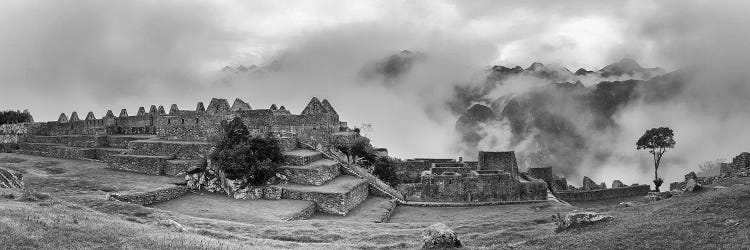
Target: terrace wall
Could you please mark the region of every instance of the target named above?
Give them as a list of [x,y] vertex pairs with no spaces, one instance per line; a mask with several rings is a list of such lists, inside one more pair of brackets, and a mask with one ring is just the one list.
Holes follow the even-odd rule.
[[630,186],[626,187],[605,189],[589,190],[572,190],[558,191],[556,195],[560,199],[567,201],[591,201],[625,197],[633,196],[646,195],[650,190],[650,185],[637,185],[635,186]]
[[413,183],[399,184],[398,189],[404,194],[406,201],[454,202],[468,202],[472,203],[485,202],[510,201],[533,200],[544,200],[547,196],[546,183],[540,182],[530,182],[522,183],[510,177],[510,173],[500,173],[502,174],[462,176],[438,175],[432,175],[422,176],[422,183]]

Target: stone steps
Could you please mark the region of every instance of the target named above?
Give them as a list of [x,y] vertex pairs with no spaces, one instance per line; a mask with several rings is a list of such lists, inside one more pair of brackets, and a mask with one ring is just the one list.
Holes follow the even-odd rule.
[[302,149],[295,150],[289,151],[283,153],[283,155],[287,164],[295,166],[303,166],[323,159],[323,154],[319,152],[310,150]]
[[355,208],[368,197],[368,183],[366,180],[351,176],[345,175],[341,175],[319,186],[297,184],[291,183],[276,185],[274,186],[282,189],[282,198],[287,199],[306,200],[315,202],[317,211],[332,214],[345,216],[351,210]]
[[335,178],[340,175],[339,163],[335,161],[323,159],[301,166],[284,166],[280,167],[280,172],[288,178],[290,182],[297,184],[319,186]]

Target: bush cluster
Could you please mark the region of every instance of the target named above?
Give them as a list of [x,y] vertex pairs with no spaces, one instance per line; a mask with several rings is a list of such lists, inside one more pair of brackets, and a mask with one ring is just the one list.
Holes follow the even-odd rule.
[[283,162],[283,158],[280,147],[276,141],[270,138],[252,137],[249,136],[249,131],[240,118],[236,117],[229,122],[224,124],[225,136],[216,144],[216,149],[210,156],[212,161],[219,166],[220,169],[224,171],[229,179],[246,179],[248,184],[257,185],[261,185],[276,174],[278,166]]
[[5,124],[10,124],[28,122],[32,121],[32,117],[29,112],[14,111],[9,110],[5,111],[0,111],[0,125]]

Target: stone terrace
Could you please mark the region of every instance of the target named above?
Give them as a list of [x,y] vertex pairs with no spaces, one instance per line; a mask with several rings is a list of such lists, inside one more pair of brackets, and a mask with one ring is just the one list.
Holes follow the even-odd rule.
[[283,173],[289,177],[289,183],[278,185],[275,186],[282,189],[282,199],[306,200],[315,202],[317,211],[332,214],[345,215],[365,200],[369,194],[367,181],[353,176],[345,175],[340,174],[340,163],[331,160],[323,159],[322,153],[309,150],[299,149],[283,153],[289,165],[281,167]]

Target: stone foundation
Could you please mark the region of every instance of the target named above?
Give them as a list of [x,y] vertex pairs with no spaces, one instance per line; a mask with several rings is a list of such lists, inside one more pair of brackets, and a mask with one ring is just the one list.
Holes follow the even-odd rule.
[[134,193],[126,194],[113,194],[109,195],[109,200],[114,200],[136,204],[145,206],[174,199],[183,195],[189,190],[184,186],[174,186],[172,187],[164,188],[156,190],[145,192]]
[[213,144],[206,142],[169,141],[159,140],[137,140],[129,142],[128,148],[132,150],[132,154],[137,155],[162,156],[172,156],[178,159],[196,159],[205,157]]
[[168,160],[166,166],[165,164],[163,173],[170,176],[184,176],[188,172],[195,169],[205,167],[205,160]]
[[155,156],[133,155],[111,155],[103,160],[107,163],[108,168],[129,171],[153,175],[159,175],[166,174],[166,166],[170,163],[166,162],[172,158],[165,156]]
[[355,180],[351,186],[343,187],[348,190],[328,190],[324,187],[319,189],[309,188],[301,188],[297,186],[281,186],[283,191],[282,198],[287,199],[306,200],[315,202],[317,210],[326,213],[345,216],[349,211],[357,206],[368,197],[368,188],[367,181],[353,177],[348,178]]
[[314,162],[305,166],[284,166],[280,168],[280,172],[288,178],[290,182],[298,184],[319,186],[336,177],[340,174],[338,163],[330,160],[319,160],[321,161]]
[[318,152],[306,150],[296,150],[294,151],[285,152],[284,155],[285,160],[288,164],[296,166],[302,166],[323,159],[323,155]]
[[558,191],[556,195],[560,199],[566,201],[591,201],[608,199],[635,196],[645,196],[650,190],[650,185],[638,185],[636,186],[632,186],[626,187],[605,189],[589,190],[574,190]]

